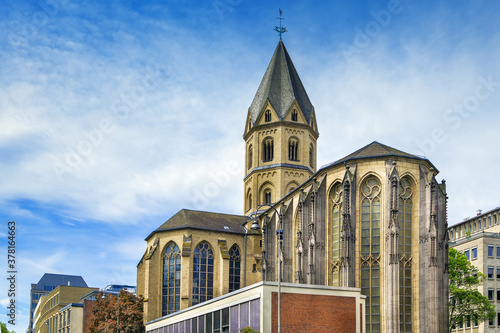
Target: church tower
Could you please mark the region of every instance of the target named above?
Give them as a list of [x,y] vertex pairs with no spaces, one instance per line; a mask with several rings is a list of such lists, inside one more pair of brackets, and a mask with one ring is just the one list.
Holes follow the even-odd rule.
[[248,215],[256,211],[258,206],[267,203],[272,205],[312,176],[316,170],[316,143],[319,136],[314,109],[297,72],[281,38],[250,107],[249,108],[243,137],[246,144],[244,190],[244,214]]

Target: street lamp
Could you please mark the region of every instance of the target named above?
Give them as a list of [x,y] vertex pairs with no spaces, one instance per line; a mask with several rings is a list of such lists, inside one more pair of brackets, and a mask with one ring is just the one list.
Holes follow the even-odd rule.
[[250,215],[250,216],[254,215],[253,222],[251,228],[252,230],[256,230],[261,229],[257,220],[257,213],[261,207],[267,206],[273,209],[276,213],[278,217],[278,226],[276,229],[276,234],[278,241],[278,333],[281,333],[281,275],[283,254],[282,250],[283,250],[282,246],[283,242],[283,229],[281,216],[276,208],[273,205],[265,203],[257,207],[256,212]]

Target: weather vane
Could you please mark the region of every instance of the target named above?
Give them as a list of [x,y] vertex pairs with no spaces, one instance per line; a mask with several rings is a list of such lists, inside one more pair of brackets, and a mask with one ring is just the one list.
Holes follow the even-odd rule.
[[282,18],[282,11],[280,8],[279,11],[280,16],[279,18],[275,18],[280,20],[280,26],[275,26],[274,31],[277,31],[279,34],[280,40],[282,40],[282,34],[286,32],[287,32],[286,27],[282,27],[282,20],[284,20],[284,18]]

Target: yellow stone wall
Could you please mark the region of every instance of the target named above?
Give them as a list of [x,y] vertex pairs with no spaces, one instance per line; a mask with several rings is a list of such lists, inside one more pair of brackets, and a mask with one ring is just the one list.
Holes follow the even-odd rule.
[[[191,236],[190,256],[181,256],[181,295],[180,310],[185,309],[192,305],[192,268],[194,249],[203,241],[210,243],[214,256],[214,273],[213,298],[228,293],[229,283],[229,259],[223,259],[218,240],[225,240],[228,251],[235,243],[239,248],[241,259],[241,273],[240,286],[244,287],[244,266],[245,235],[192,229],[181,229],[176,230],[157,232],[147,240],[147,248],[150,252],[158,238],[158,244],[155,251],[149,258],[146,254],[138,265],[137,278],[137,293],[144,296],[147,300],[144,305],[144,318],[146,322],[153,320],[162,316],[162,300],[163,260],[165,250],[169,242],[175,242],[182,253],[184,236]],[[252,284],[261,280],[258,264],[260,257],[260,235],[249,233],[247,238],[246,285]],[[253,272],[253,264],[257,265],[257,270]]]
[[[311,124],[308,124],[296,102],[294,102],[285,118],[281,121],[268,101],[255,124],[253,126],[249,118],[245,131],[244,138],[246,143],[244,193],[244,213],[248,214],[256,210],[258,206],[264,203],[264,191],[270,188],[272,193],[271,202],[276,202],[310,177],[317,169],[316,161],[317,141],[318,135],[314,115],[312,115]],[[274,143],[274,155],[271,161],[263,162],[263,142],[268,138],[272,138]],[[298,161],[289,160],[289,141],[292,137],[298,141]],[[269,167],[276,164],[286,164],[307,167],[309,170],[283,166]],[[264,118],[265,110],[271,110],[271,120],[267,123]],[[297,113],[297,121],[292,121],[291,114],[294,109]],[[310,164],[309,148],[313,146],[313,160]],[[270,168],[255,170],[266,166]],[[250,155],[250,146],[252,151]]]

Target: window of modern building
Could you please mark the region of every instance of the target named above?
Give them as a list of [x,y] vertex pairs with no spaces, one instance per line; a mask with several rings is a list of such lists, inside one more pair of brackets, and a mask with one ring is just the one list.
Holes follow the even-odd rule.
[[494,245],[488,245],[488,257],[493,257],[494,247]]
[[475,259],[477,259],[477,247],[473,247],[472,250],[472,257],[473,261]]
[[466,317],[465,321],[466,325],[466,328],[470,328],[471,326],[471,322],[470,317]]
[[263,162],[273,161],[274,150],[274,146],[273,139],[271,138],[266,138],[263,142]]
[[372,332],[378,332],[381,330],[380,305],[380,212],[380,197],[381,187],[379,181],[374,177],[370,177],[364,181],[361,187],[361,286],[361,290],[362,294],[366,295],[366,323],[367,331]]
[[489,319],[489,326],[494,326],[495,324],[495,318],[494,317],[491,319]]
[[469,260],[470,259],[469,250],[468,249],[464,251],[464,253],[467,259]]
[[496,226],[497,222],[497,216],[495,215],[493,215],[493,222]]
[[488,268],[488,274],[487,272],[488,279],[493,279],[494,273],[494,267],[490,266]]
[[499,258],[500,258],[500,246],[496,246],[496,257]]
[[271,112],[270,110],[266,110],[265,113],[265,122],[270,122],[271,120]]
[[176,243],[170,242],[167,246],[164,254],[163,265],[162,311],[163,316],[179,311],[180,307],[180,295],[181,273],[181,255],[180,250]]
[[478,231],[477,230],[476,226],[478,225],[475,223],[474,224],[474,232]]
[[229,253],[230,258],[229,261],[229,293],[240,288],[241,263],[241,259],[240,252],[237,245],[235,244],[230,248]]
[[500,326],[500,312],[498,312],[497,315],[497,325]]
[[493,301],[494,299],[494,291],[496,290],[492,289],[488,289],[488,300]]
[[293,138],[289,140],[288,154],[289,160],[294,161],[298,161],[298,140]]
[[296,110],[294,109],[291,114],[291,120],[296,122],[297,120],[298,122],[298,114]]
[[500,289],[497,289],[497,293],[496,300],[499,301],[500,301]]
[[488,225],[491,226],[492,226],[492,222],[491,217],[490,215],[488,218]]
[[192,302],[192,306],[213,298],[213,282],[214,262],[214,258],[212,249],[208,242],[203,241],[195,249],[193,257],[193,279]]
[[497,267],[497,273],[496,278],[499,279],[500,279],[500,267]]

